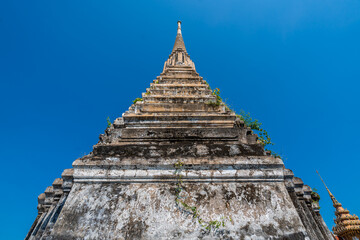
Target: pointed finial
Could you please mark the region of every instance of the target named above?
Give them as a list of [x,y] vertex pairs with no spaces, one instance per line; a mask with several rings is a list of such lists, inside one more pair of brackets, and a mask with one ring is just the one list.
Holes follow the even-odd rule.
[[317,170],[316,171],[324,185],[327,190],[330,197],[331,198],[334,205],[337,204],[339,204],[337,200],[336,200],[334,196],[330,191],[326,185],[324,181]]
[[330,191],[326,185],[324,181],[318,171],[316,169],[316,171],[324,185],[328,192],[331,197],[332,195]]
[[181,21],[180,20],[176,23],[178,24],[177,33],[177,34],[181,34],[179,35],[183,34],[181,32]]
[[175,43],[173,48],[172,53],[176,51],[178,49],[180,49],[184,51],[185,53],[186,51],[186,50],[182,35],[181,28],[181,21],[178,21],[177,24],[178,24],[177,31],[177,37],[176,35]]

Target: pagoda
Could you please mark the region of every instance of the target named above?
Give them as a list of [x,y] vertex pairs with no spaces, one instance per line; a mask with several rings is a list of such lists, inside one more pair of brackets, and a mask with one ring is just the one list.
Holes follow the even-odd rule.
[[265,150],[257,135],[232,111],[222,102],[217,90],[213,91],[205,80],[197,73],[195,65],[185,47],[181,29],[181,22],[178,22],[177,33],[173,49],[165,63],[161,74],[153,81],[140,98],[135,99],[133,104],[101,134],[91,153],[74,161],[72,169],[67,169],[38,199],[38,214],[25,239],[210,239],[294,239],[328,240],[334,238],[319,213],[318,200],[310,188],[290,170],[285,168],[281,158],[273,156]]
[[341,240],[353,240],[360,239],[360,222],[359,217],[355,215],[351,215],[349,211],[348,210],[343,208],[341,203],[338,202],[334,196],[330,191],[323,180],[320,175],[319,176],[325,187],[332,201],[333,205],[335,209],[335,213],[336,219],[334,219],[335,225],[332,229],[337,238]]

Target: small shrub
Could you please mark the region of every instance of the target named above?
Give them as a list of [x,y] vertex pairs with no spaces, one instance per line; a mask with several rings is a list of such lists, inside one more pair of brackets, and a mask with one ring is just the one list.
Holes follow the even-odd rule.
[[110,128],[112,124],[109,117],[107,117],[107,128]]
[[142,98],[137,98],[132,102],[135,104],[137,103],[135,102],[142,101],[144,100]]

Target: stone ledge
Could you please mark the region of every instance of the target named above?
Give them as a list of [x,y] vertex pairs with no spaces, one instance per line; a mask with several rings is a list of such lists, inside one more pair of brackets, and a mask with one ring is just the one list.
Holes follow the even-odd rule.
[[280,158],[276,158],[271,156],[235,156],[230,158],[228,157],[219,157],[210,159],[205,156],[193,157],[169,158],[163,157],[159,157],[152,159],[145,158],[117,157],[102,157],[87,156],[78,159],[73,162],[73,167],[86,166],[137,166],[137,169],[144,167],[150,167],[146,169],[153,167],[165,167],[162,169],[174,169],[174,164],[181,160],[185,168],[189,167],[194,168],[198,166],[204,169],[216,168],[217,169],[221,166],[242,169],[259,168],[260,165],[263,169],[267,166],[272,168],[275,167],[282,167],[284,166],[283,162]]
[[156,144],[140,145],[139,143],[135,144],[99,144],[94,146],[93,155],[106,157],[110,156],[114,157],[121,156],[125,158],[129,157],[134,158],[174,158],[178,157],[182,159],[189,157],[209,157],[212,159],[219,157],[252,156],[264,156],[265,154],[263,148],[260,144],[233,144],[209,143],[203,142],[200,144],[189,143],[184,141],[185,142],[176,142],[172,143]]
[[[284,166],[282,160],[278,158],[268,157],[248,159],[244,158],[232,159],[221,158],[210,161],[206,159],[181,159],[182,166],[180,172],[182,181],[197,182],[248,182],[275,181],[284,182]],[[116,158],[108,158],[103,160],[79,159],[74,162],[74,182],[140,182],[174,182],[178,181],[175,164],[180,161],[174,159],[158,159],[157,163],[144,161],[139,159],[136,161],[127,160]]]
[[[79,178],[73,181],[76,183],[130,183],[176,183],[179,181],[175,179],[137,179],[139,178],[133,179],[112,179],[108,178],[106,179],[94,178]],[[274,178],[275,179],[245,179],[247,178],[242,179],[238,178],[239,179],[217,179],[213,178],[215,179],[185,179],[181,182],[188,183],[278,183],[283,182],[283,180]]]

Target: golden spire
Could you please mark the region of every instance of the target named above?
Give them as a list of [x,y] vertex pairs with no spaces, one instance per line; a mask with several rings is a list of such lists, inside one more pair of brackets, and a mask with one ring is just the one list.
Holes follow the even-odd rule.
[[330,197],[333,203],[334,207],[335,207],[337,206],[334,206],[339,204],[342,205],[336,200],[336,199],[332,193],[330,191],[326,185],[324,181],[317,170],[316,171],[324,185],[327,190]]
[[180,49],[184,51],[185,53],[186,51],[186,50],[182,35],[181,28],[181,21],[178,21],[177,24],[178,24],[177,33],[176,39],[174,45],[172,52],[172,53],[176,51],[178,49]]
[[341,237],[346,240],[354,239],[356,236],[359,240],[360,238],[360,222],[359,218],[355,215],[350,215],[349,211],[348,210],[343,208],[341,203],[338,202],[328,188],[318,172],[319,171],[316,171],[327,190],[335,208],[335,212],[336,218],[334,221],[336,225],[333,227],[333,231],[337,236]]

